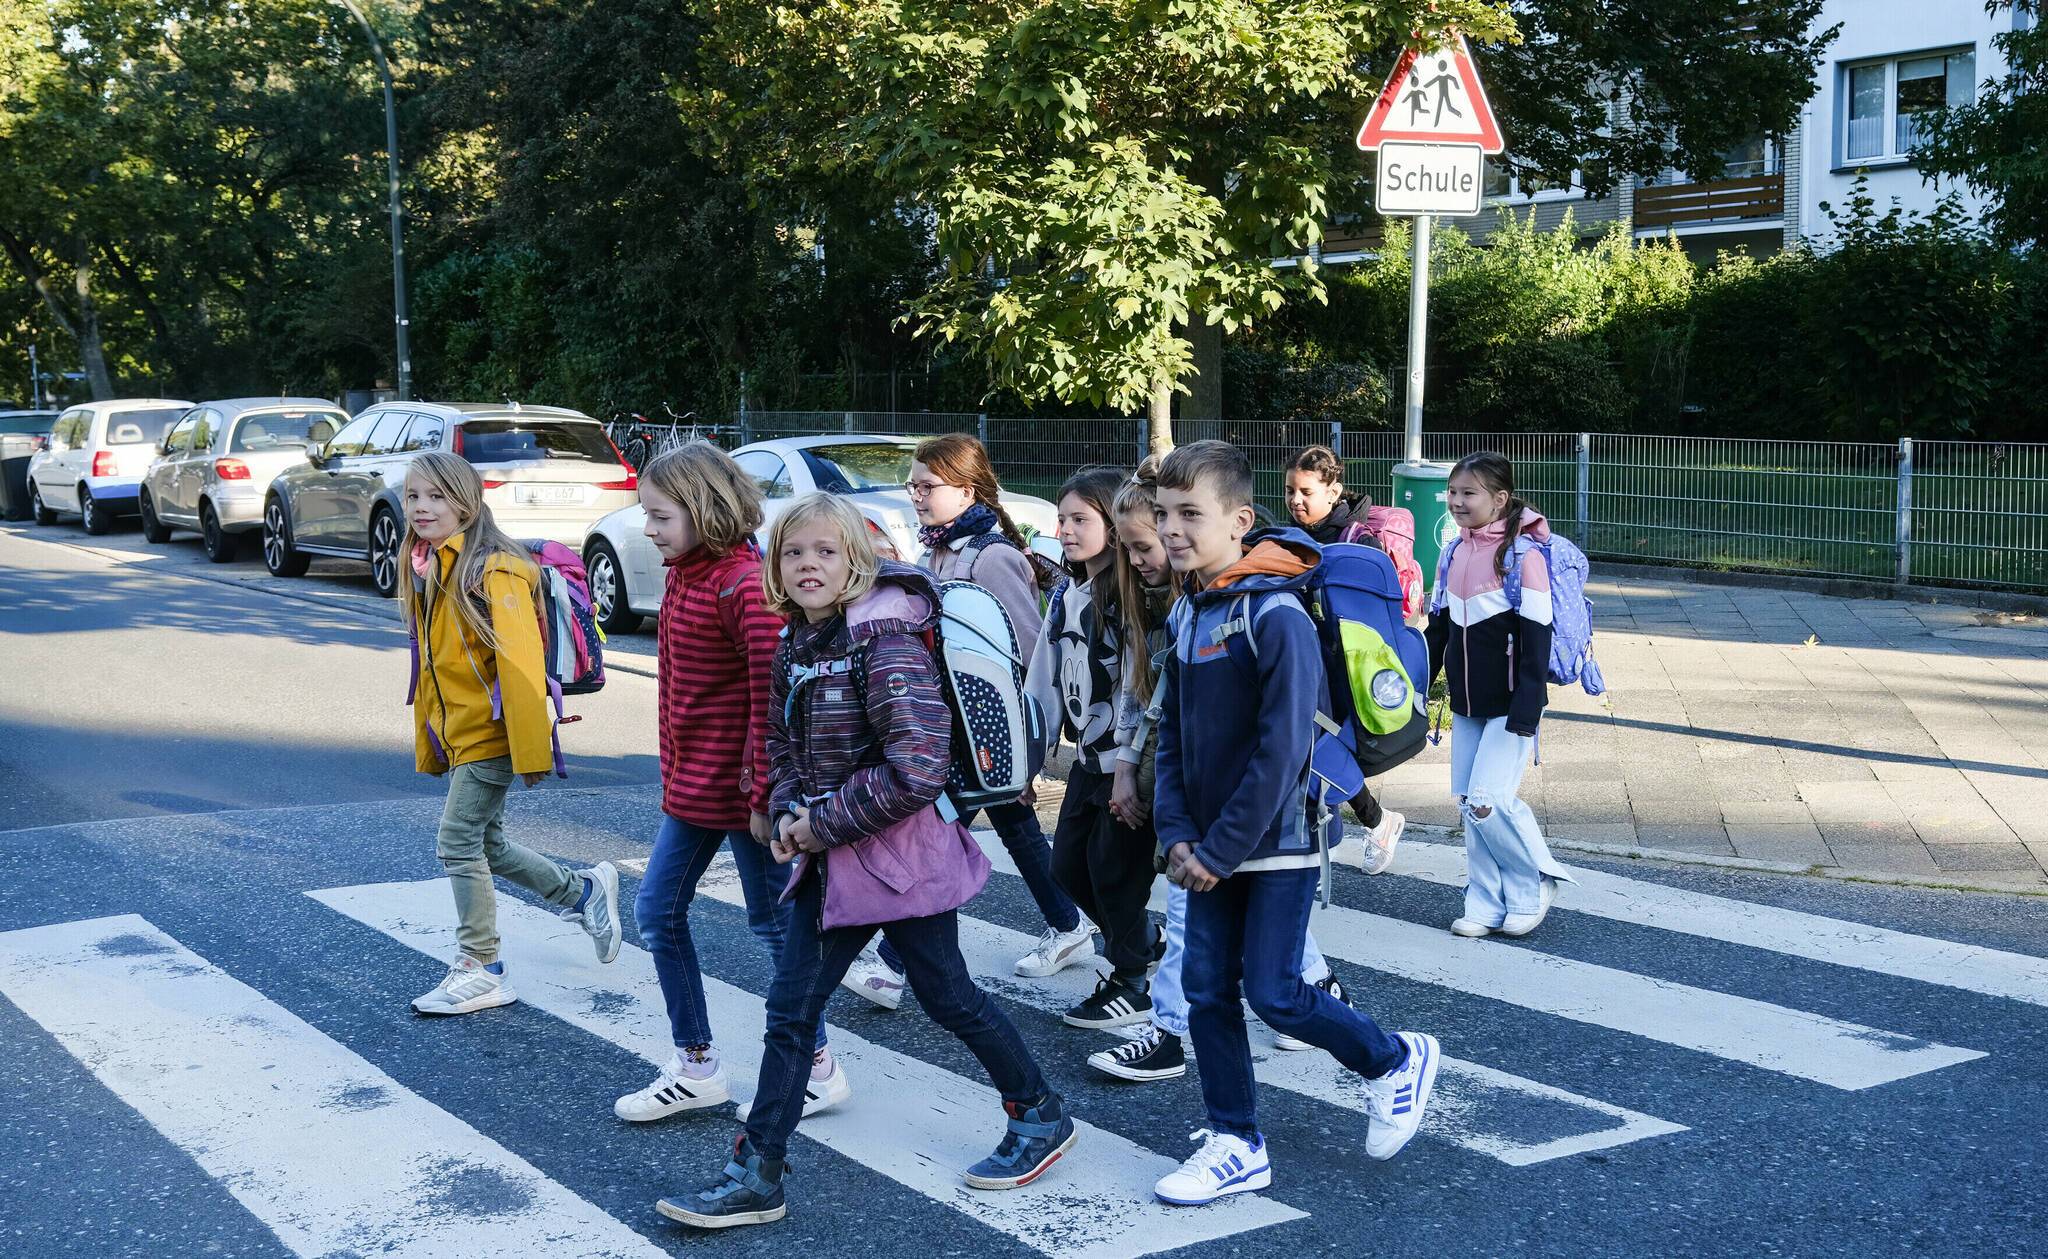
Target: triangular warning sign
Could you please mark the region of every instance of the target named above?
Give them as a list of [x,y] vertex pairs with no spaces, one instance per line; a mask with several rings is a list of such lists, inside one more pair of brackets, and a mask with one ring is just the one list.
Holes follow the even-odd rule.
[[1356,145],[1363,150],[1376,150],[1384,141],[1478,144],[1486,154],[1502,153],[1504,142],[1462,33],[1453,35],[1445,47],[1427,52],[1414,45],[1405,50],[1359,132]]

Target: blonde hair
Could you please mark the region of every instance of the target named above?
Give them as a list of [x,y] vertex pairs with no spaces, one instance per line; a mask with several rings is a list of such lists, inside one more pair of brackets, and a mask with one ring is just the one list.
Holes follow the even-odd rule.
[[639,474],[642,483],[687,511],[702,548],[720,558],[746,543],[764,520],[759,485],[739,467],[729,454],[708,442],[697,440],[657,455]]
[[781,553],[788,537],[798,529],[821,519],[839,527],[850,572],[848,583],[838,602],[842,607],[873,590],[881,563],[869,531],[869,521],[850,502],[838,495],[820,491],[798,497],[774,522],[762,571],[765,606],[792,622],[804,617],[804,611],[791,597],[783,584],[780,568]]
[[[463,456],[433,450],[416,455],[410,463],[406,479],[418,479],[439,489],[455,512],[458,530],[464,535],[464,543],[444,589],[456,595],[454,610],[466,634],[495,652],[500,646],[491,621],[491,600],[484,586],[492,556],[506,556],[531,576],[538,572],[529,550],[500,530],[483,498],[483,484],[474,467]],[[421,596],[410,590],[411,556],[421,540],[408,515],[406,530],[400,547],[401,615],[408,627],[416,627],[422,604]],[[429,564],[427,581],[440,584],[439,564]]]
[[[1149,643],[1152,626],[1142,577],[1125,554],[1118,570],[1119,601],[1127,645],[1126,688],[1142,702],[1149,703],[1155,679]],[[1116,491],[1112,512],[1120,535],[1127,517],[1136,518],[1156,533],[1157,481],[1162,456],[1150,454]],[[1123,544],[1120,537],[1117,545],[1121,553]]]

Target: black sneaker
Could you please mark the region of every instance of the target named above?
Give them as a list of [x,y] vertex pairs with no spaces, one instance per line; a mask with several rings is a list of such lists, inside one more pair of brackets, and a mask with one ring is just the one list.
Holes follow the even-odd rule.
[[1132,1039],[1113,1049],[1097,1052],[1088,1058],[1087,1065],[1115,1078],[1140,1082],[1178,1078],[1186,1074],[1187,1061],[1181,1038],[1148,1022]]
[[783,1159],[767,1159],[755,1152],[743,1134],[735,1140],[734,1152],[720,1179],[704,1189],[677,1199],[664,1198],[657,1202],[657,1211],[664,1217],[702,1229],[718,1229],[773,1222],[785,1218],[787,1211],[781,1180],[785,1167]]
[[1152,1009],[1151,998],[1143,989],[1111,974],[1100,979],[1092,995],[1067,1011],[1062,1018],[1068,1025],[1085,1028],[1111,1028],[1149,1021]]
[[[1352,1007],[1348,994],[1334,972],[1321,981],[1312,985],[1348,1007]],[[1276,1048],[1293,1052],[1307,1051],[1316,1048],[1309,1043],[1276,1030],[1275,1037]]]

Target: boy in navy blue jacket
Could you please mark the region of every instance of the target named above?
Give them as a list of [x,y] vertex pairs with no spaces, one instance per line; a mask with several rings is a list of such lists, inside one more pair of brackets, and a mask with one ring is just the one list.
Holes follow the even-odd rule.
[[1366,1079],[1368,1155],[1390,1159],[1415,1133],[1433,1086],[1440,1050],[1433,1036],[1410,1032],[1388,1035],[1369,1017],[1300,978],[1300,959],[1321,871],[1323,845],[1336,839],[1333,828],[1309,822],[1307,775],[1317,712],[1326,702],[1325,676],[1316,629],[1298,592],[1317,561],[1321,548],[1298,529],[1253,532],[1252,472],[1246,455],[1226,442],[1202,441],[1178,449],[1164,461],[1158,480],[1159,536],[1187,593],[1175,609],[1157,752],[1155,821],[1170,880],[1189,891],[1183,981],[1190,1004],[1190,1030],[1209,1120],[1202,1148],[1155,1186],[1160,1200],[1188,1206],[1271,1185],[1270,1161],[1257,1123],[1252,1059],[1239,993],[1272,1029],[1321,1048]]

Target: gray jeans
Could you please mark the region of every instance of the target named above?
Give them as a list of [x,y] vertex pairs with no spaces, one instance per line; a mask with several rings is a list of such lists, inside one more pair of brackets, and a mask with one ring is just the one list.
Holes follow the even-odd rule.
[[498,947],[493,876],[501,876],[559,906],[572,906],[582,891],[581,875],[555,860],[506,839],[502,822],[506,796],[515,776],[508,756],[458,765],[449,771],[448,793],[437,836],[437,854],[450,879],[458,917],[457,940],[463,953],[486,965],[497,961]]

